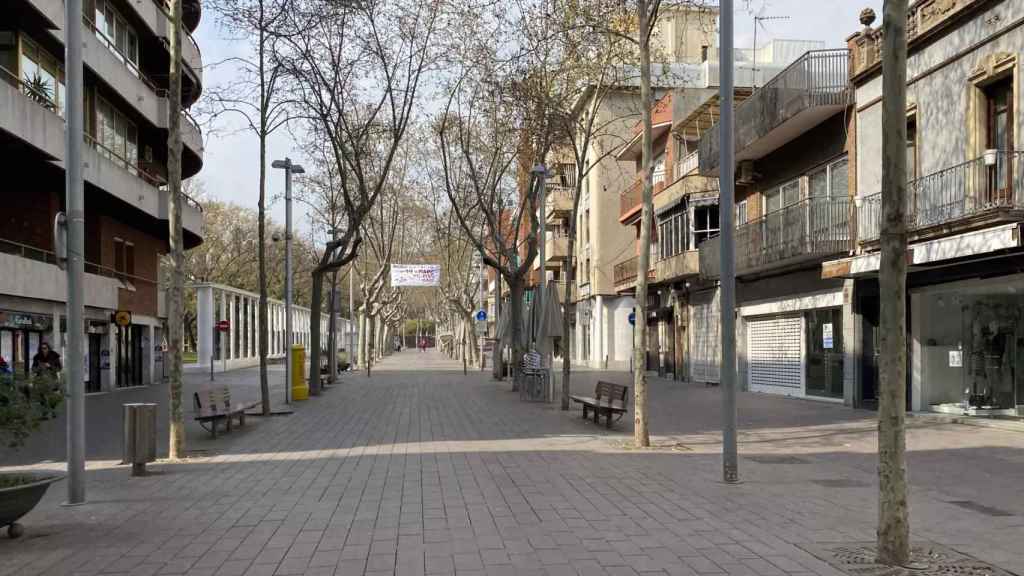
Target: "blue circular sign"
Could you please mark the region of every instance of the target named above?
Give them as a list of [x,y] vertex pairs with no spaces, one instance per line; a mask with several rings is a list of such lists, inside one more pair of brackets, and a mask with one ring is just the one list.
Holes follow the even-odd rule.
[[635,311],[630,313],[628,317],[628,320],[631,325],[635,325],[636,315]]
[[482,309],[477,312],[476,316],[476,320],[481,321],[485,321],[487,318],[487,311]]

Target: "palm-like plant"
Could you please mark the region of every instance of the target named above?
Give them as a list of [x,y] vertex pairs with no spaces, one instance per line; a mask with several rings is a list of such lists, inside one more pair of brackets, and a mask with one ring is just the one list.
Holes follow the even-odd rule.
[[24,89],[28,96],[36,103],[51,111],[56,111],[56,105],[53,98],[53,88],[50,81],[37,72],[36,72],[23,83]]

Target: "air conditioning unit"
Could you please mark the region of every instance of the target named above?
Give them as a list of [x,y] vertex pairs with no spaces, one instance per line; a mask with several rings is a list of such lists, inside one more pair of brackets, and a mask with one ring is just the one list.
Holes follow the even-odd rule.
[[736,174],[736,182],[739,184],[747,185],[755,183],[759,179],[760,175],[755,170],[754,162],[751,160],[740,161],[737,167]]

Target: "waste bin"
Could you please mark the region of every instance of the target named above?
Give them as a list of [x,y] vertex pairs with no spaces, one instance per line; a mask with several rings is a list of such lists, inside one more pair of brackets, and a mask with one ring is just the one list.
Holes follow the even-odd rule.
[[123,464],[132,464],[132,476],[140,476],[145,474],[145,464],[156,460],[156,427],[157,405],[153,403],[129,403],[123,405]]
[[309,396],[309,387],[306,381],[305,366],[305,348],[300,345],[292,345],[292,368],[291,372],[292,376],[292,399],[295,401],[306,400]]

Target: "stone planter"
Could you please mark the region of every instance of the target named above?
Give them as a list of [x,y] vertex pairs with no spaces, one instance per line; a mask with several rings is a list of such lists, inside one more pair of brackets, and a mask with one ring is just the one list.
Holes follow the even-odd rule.
[[0,489],[0,527],[7,526],[7,533],[10,538],[16,538],[22,535],[23,527],[16,521],[33,509],[44,495],[51,484],[62,479],[64,475],[53,472],[20,472],[18,473],[2,473],[0,477],[20,476],[28,479],[28,483]]

